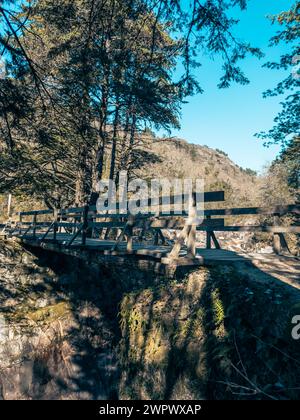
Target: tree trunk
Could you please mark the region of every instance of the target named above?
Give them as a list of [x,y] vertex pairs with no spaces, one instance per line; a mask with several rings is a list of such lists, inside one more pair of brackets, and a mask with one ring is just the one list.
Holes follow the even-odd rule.
[[111,157],[110,168],[110,172],[109,179],[114,180],[115,169],[116,157],[117,139],[119,120],[119,105],[117,100],[117,103],[115,111],[114,125],[112,143]]
[[96,191],[98,182],[102,179],[104,167],[104,158],[107,136],[106,130],[107,118],[107,112],[109,93],[109,75],[110,69],[109,71],[109,67],[106,72],[105,82],[102,87],[102,98],[100,107],[99,130],[99,137],[100,137],[97,148],[96,153],[96,158],[94,170],[93,183],[93,190]]

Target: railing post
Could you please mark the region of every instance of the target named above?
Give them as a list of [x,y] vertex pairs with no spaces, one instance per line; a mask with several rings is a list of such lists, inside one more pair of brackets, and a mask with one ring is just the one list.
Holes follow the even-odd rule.
[[170,259],[178,259],[181,248],[186,242],[187,246],[187,255],[195,257],[196,253],[196,248],[195,244],[196,240],[196,219],[197,215],[196,200],[196,193],[193,193],[189,205],[188,219],[185,223],[184,227],[177,238],[173,247],[171,251],[168,255]]
[[33,227],[33,238],[37,237],[36,236],[36,229],[37,215],[38,214],[34,213],[32,221]]
[[220,245],[215,235],[214,231],[210,232],[210,235],[211,239],[213,242],[216,249],[221,249]]
[[162,245],[164,245],[166,244],[166,240],[161,230],[161,229],[158,230],[159,235],[160,239],[161,237]]
[[193,257],[197,256],[196,255],[196,226],[191,226],[189,234],[187,241],[187,254]]
[[278,233],[274,233],[273,236],[273,250],[276,254],[280,254],[281,252],[281,248],[280,237]]
[[196,222],[197,216],[196,197],[196,193],[192,193],[191,200],[189,208],[190,227],[187,240],[187,254],[190,256],[195,257],[196,255]]
[[54,218],[53,231],[53,240],[56,241],[57,239],[57,232],[58,228],[57,224],[58,218],[58,209],[56,208],[54,208],[53,213]]
[[10,192],[8,195],[7,211],[7,215],[8,219],[10,219],[12,215],[11,212],[12,199],[12,195]]
[[127,240],[127,244],[126,249],[128,253],[131,253],[133,250],[133,227],[135,223],[135,219],[134,216],[130,215],[129,214],[126,231]]
[[87,205],[85,207],[84,205],[83,215],[83,219],[82,221],[83,225],[82,230],[82,244],[83,246],[86,245],[86,241],[88,225],[88,216],[89,206]]
[[156,230],[154,236],[154,245],[158,245],[159,243],[159,234],[158,230]]
[[[287,241],[286,240],[284,234],[279,232],[280,233],[274,233],[273,236],[273,250],[275,253],[279,255],[283,251],[290,253],[290,252]],[[280,226],[281,224],[280,217],[277,215],[275,215],[274,220],[274,225],[276,226]]]
[[20,211],[19,216],[19,234],[20,236],[22,232],[21,228],[22,222],[22,214]]
[[[206,249],[211,249],[211,232],[208,230],[206,232]],[[208,221],[209,219],[210,221],[211,217],[209,214],[207,217]],[[209,230],[209,226],[207,226],[207,230],[208,228]]]

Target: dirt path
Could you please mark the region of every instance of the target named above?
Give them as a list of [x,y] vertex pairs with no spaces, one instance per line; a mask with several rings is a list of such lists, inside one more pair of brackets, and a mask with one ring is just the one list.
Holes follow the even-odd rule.
[[294,295],[298,301],[300,297],[300,259],[291,257],[273,255],[273,254],[268,255],[264,254],[247,254],[251,257],[252,266],[249,264],[237,264],[238,270],[244,274],[247,274],[254,278],[258,281],[266,283],[273,281],[279,284],[286,286]]

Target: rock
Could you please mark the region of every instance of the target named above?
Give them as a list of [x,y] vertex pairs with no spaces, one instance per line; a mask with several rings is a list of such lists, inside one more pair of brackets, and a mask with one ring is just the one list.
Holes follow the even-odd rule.
[[267,246],[263,248],[262,248],[257,251],[258,253],[271,254],[274,252],[272,247],[271,246]]
[[49,305],[49,299],[45,298],[40,298],[35,301],[35,307],[38,308],[44,308]]
[[[37,264],[36,257],[24,250],[17,244],[11,242],[0,242],[0,366],[0,399],[106,399],[115,392],[115,386],[118,370],[115,357],[112,353],[112,345],[114,333],[111,328],[111,321],[105,318],[100,310],[101,294],[98,289],[99,271],[86,267],[80,268],[72,259],[45,253]],[[108,299],[110,308],[112,303]]]

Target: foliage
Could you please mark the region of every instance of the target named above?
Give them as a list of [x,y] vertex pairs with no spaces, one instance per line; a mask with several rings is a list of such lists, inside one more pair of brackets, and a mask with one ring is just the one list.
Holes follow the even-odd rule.
[[263,132],[256,135],[265,140],[266,145],[274,143],[280,144],[284,148],[288,146],[292,136],[300,136],[300,76],[299,72],[300,52],[300,45],[299,41],[300,33],[300,2],[297,0],[291,9],[276,16],[272,17],[272,21],[280,24],[284,28],[271,39],[271,46],[275,46],[282,42],[289,45],[289,51],[281,56],[280,63],[272,62],[265,63],[265,67],[272,69],[278,69],[289,70],[289,75],[274,88],[267,90],[264,94],[265,97],[275,96],[284,94],[288,94],[282,104],[282,108],[280,112],[274,120],[275,124],[273,128],[268,132]]
[[[238,66],[238,61],[248,54],[260,55],[258,50],[233,38],[232,27],[237,22],[229,17],[230,9],[237,5],[242,9],[246,8],[247,1],[193,1],[190,6],[171,1],[136,0],[129,2],[122,0],[89,0],[61,1],[40,0],[28,3],[21,1],[8,8],[8,2],[2,2],[0,8],[1,31],[0,41],[7,64],[7,74],[0,82],[0,127],[1,133],[0,152],[1,164],[0,191],[31,195],[44,200],[49,207],[86,203],[104,174],[116,180],[121,169],[132,171],[142,166],[147,155],[139,153],[145,130],[178,128],[180,106],[185,97],[201,90],[192,73],[198,65],[195,58],[199,50],[205,49],[209,54],[221,54],[224,60],[224,71],[219,87],[227,87],[233,81],[245,84],[248,80]],[[183,62],[184,73],[175,81],[173,75],[179,59]]]
[[300,137],[294,137],[288,144],[286,148],[280,155],[275,163],[281,163],[286,166],[287,176],[287,182],[290,188],[294,189],[299,195],[300,185]]
[[[291,317],[300,305],[294,306],[298,298],[284,283],[275,282],[273,277],[254,268],[246,273],[242,268],[226,266],[222,268],[188,270],[177,274],[177,282],[165,281],[161,288],[142,289],[123,297],[120,314],[122,335],[119,345],[120,363],[122,372],[119,386],[121,399],[232,399],[236,400],[287,399],[299,399],[299,348],[298,344],[291,336]],[[256,281],[258,276],[264,281]]]
[[218,153],[223,155],[227,157],[228,157],[228,154],[222,150],[217,148],[216,147],[216,152],[218,152]]
[[251,169],[252,168],[244,168],[240,167],[241,170],[247,174],[254,177],[255,176],[257,176],[257,172],[256,171]]

